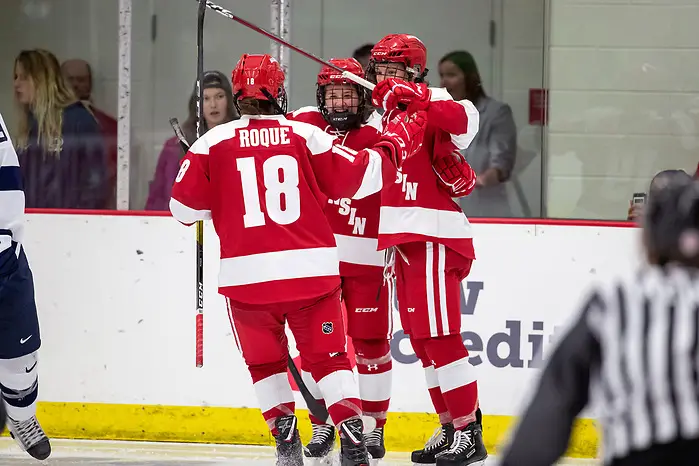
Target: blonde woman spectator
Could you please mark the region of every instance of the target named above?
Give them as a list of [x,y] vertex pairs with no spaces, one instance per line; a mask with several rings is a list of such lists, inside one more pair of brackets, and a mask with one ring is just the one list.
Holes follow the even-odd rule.
[[14,66],[14,94],[19,113],[19,127],[16,138],[19,160],[22,169],[27,207],[40,208],[59,208],[98,209],[104,207],[108,194],[105,182],[107,171],[105,147],[100,127],[94,116],[77,98],[64,79],[58,60],[51,52],[39,49],[22,51],[16,58]]

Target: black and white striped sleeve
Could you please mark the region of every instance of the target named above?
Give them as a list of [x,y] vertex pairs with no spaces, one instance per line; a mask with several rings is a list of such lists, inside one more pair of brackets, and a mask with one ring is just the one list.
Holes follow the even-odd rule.
[[600,343],[596,336],[597,332],[591,327],[604,310],[605,302],[599,292],[594,292],[586,301],[577,320],[562,338],[550,357],[542,374],[535,392],[513,435],[502,459],[501,466],[552,466],[565,452],[568,445],[574,420],[587,404],[589,397],[591,373],[600,363]]

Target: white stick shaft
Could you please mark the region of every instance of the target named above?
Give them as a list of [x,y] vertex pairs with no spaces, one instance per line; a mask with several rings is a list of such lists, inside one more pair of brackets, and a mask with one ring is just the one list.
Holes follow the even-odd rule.
[[342,77],[350,80],[372,91],[375,87],[375,84],[372,83],[348,71],[342,71]]

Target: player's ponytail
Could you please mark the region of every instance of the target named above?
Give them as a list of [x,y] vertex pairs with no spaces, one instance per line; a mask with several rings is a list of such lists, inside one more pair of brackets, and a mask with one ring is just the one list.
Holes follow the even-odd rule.
[[276,113],[271,102],[250,97],[247,97],[237,101],[237,104],[241,115],[272,115]]

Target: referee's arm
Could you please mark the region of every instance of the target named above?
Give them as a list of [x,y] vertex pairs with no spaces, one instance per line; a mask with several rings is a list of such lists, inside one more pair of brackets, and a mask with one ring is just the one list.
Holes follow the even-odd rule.
[[599,364],[600,353],[599,343],[589,328],[589,314],[602,311],[603,301],[596,292],[586,303],[577,322],[562,338],[560,343],[550,358],[540,380],[534,396],[521,419],[501,462],[501,466],[551,466],[566,452],[571,432],[573,421],[586,405],[588,401],[591,369]]

